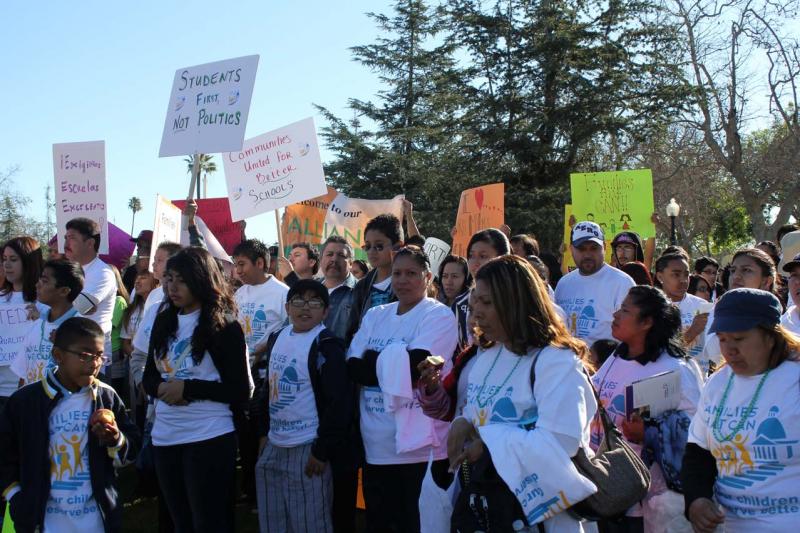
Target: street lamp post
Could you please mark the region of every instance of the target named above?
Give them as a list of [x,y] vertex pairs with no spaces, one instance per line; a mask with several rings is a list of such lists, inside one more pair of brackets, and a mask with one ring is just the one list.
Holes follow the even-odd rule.
[[679,216],[680,212],[680,205],[676,202],[674,198],[671,198],[670,201],[666,207],[666,215],[670,218],[671,222],[671,235],[670,239],[671,245],[676,245],[676,236],[675,219]]

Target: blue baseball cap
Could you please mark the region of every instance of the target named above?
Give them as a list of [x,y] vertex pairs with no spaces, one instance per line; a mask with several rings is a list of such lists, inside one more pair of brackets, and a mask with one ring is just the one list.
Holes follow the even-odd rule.
[[745,331],[760,326],[771,328],[780,323],[782,308],[780,301],[776,296],[769,292],[756,289],[740,288],[725,292],[714,307],[714,318],[709,330],[713,333],[724,333]]

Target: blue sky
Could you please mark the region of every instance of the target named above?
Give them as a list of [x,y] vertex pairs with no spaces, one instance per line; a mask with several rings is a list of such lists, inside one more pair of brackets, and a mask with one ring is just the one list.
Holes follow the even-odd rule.
[[[383,0],[313,1],[298,4],[267,1],[226,3],[203,0],[183,3],[146,1],[124,4],[113,2],[19,2],[4,6],[0,61],[3,74],[0,97],[5,104],[0,133],[0,170],[16,164],[21,168],[15,179],[16,189],[32,199],[30,215],[43,220],[45,187],[53,182],[52,143],[106,140],[109,220],[130,232],[131,213],[127,208],[129,197],[139,196],[145,207],[136,217],[136,231],[152,226],[156,193],[175,199],[186,197],[189,179],[183,157],[158,158],[158,152],[172,80],[177,68],[252,54],[261,55],[247,127],[248,138],[312,115],[320,128],[323,123],[311,104],[325,105],[338,115],[350,118],[345,108],[348,97],[369,98],[380,88],[376,76],[353,61],[348,47],[373,42],[379,31],[364,13],[369,11],[388,12],[388,3]],[[270,213],[248,220],[248,235],[275,241],[274,218]],[[209,198],[226,195],[221,160],[216,156],[219,170],[209,182]]]

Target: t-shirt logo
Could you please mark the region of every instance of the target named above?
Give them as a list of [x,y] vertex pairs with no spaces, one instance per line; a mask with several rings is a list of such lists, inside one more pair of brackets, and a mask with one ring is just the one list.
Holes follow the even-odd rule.
[[290,363],[284,368],[279,377],[277,371],[273,371],[270,375],[269,387],[270,389],[270,416],[292,404],[296,398],[298,393],[306,381],[299,378],[296,368],[297,359],[292,359]]
[[[742,489],[762,482],[784,470],[789,462],[795,462],[798,451],[798,439],[788,439],[785,429],[778,416],[780,409],[776,406],[771,406],[767,417],[760,423],[755,432],[755,437],[750,441],[752,434],[739,433],[730,442],[718,443],[712,448],[712,455],[716,458],[719,475],[717,483],[736,489]],[[730,431],[723,422],[722,432]]]

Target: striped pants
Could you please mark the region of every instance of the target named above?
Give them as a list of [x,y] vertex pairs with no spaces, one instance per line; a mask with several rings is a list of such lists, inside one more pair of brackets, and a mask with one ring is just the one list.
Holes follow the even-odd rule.
[[332,533],[331,511],[333,495],[331,469],[329,464],[322,476],[307,477],[304,472],[305,467],[311,454],[311,444],[287,448],[276,447],[268,443],[259,458],[255,469],[258,512],[261,533],[300,533],[309,532]]

